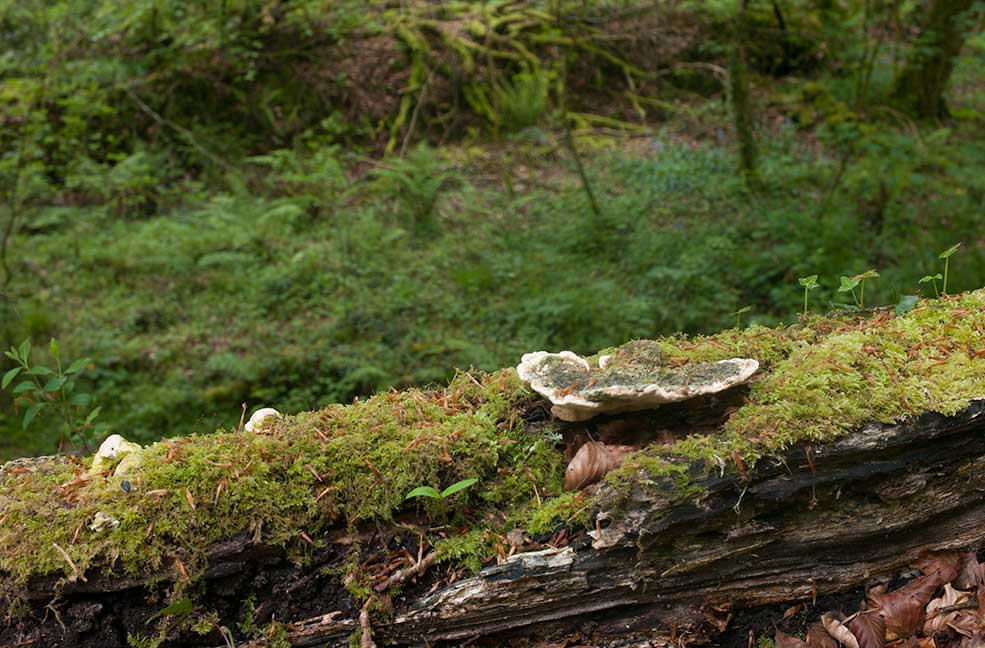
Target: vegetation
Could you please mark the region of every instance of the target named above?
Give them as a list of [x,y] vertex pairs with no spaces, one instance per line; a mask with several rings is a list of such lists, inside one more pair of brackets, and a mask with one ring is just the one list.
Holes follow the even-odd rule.
[[[794,321],[804,302],[799,277],[821,276],[810,298],[816,311],[854,300],[833,281],[877,266],[881,279],[867,283],[864,305],[895,304],[939,270],[937,252],[962,240],[958,264],[944,267],[945,294],[982,286],[985,268],[981,235],[985,45],[973,7],[954,20],[965,46],[944,56],[953,70],[939,85],[949,107],[947,121],[914,121],[893,89],[932,39],[908,34],[929,19],[916,5],[694,2],[668,8],[640,2],[387,3],[253,0],[206,4],[68,0],[0,2],[0,31],[10,45],[0,61],[0,327],[4,349],[33,340],[28,366],[50,366],[39,354],[56,337],[65,356],[95,359],[71,379],[77,392],[91,393],[109,430],[142,442],[235,426],[245,403],[294,413],[399,387],[445,384],[455,366],[489,371],[514,364],[526,350],[567,348],[585,354],[632,338],[715,331],[744,312],[754,327]],[[41,405],[23,430],[27,400],[0,394],[0,458],[50,452],[65,440],[82,449],[85,438],[53,406]],[[735,115],[726,80],[729,59],[741,49],[749,115]],[[756,183],[736,176],[738,151],[756,145]],[[75,421],[85,421],[93,407],[79,405]],[[6,357],[3,374],[23,365]],[[731,135],[739,121],[751,132]]]

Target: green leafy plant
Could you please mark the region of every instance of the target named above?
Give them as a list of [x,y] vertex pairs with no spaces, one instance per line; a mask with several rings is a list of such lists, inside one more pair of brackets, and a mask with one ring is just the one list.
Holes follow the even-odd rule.
[[942,290],[942,294],[947,294],[949,259],[958,249],[961,245],[960,242],[945,250],[939,254],[938,258],[945,261],[945,267],[943,275]]
[[[83,449],[88,449],[94,439],[108,426],[94,423],[101,410],[99,406],[93,406],[93,397],[88,393],[78,390],[76,376],[92,361],[88,358],[79,358],[63,367],[59,346],[56,339],[52,338],[48,348],[55,368],[31,363],[32,344],[29,338],[4,353],[18,365],[6,372],[0,382],[0,389],[9,389],[16,405],[24,405],[21,427],[26,430],[41,412],[52,411],[63,423],[58,446],[62,451],[68,443],[82,444]],[[19,377],[23,378],[16,385],[10,386]]]
[[802,277],[798,280],[800,285],[804,287],[804,302],[803,313],[806,314],[808,309],[808,292],[817,288],[820,285],[817,283],[818,275],[814,274],[807,277]]
[[479,481],[475,478],[469,478],[457,482],[440,492],[433,488],[428,486],[421,486],[412,490],[405,496],[405,500],[420,497],[425,497],[443,500],[460,491],[468,488]]
[[[851,292],[854,302],[859,309],[864,308],[864,289],[866,280],[879,277],[879,273],[874,269],[870,270],[852,277],[841,276],[840,281],[841,285],[836,292]],[[856,294],[856,288],[860,290]]]
[[736,317],[736,329],[741,328],[741,315],[752,310],[752,306],[745,306],[729,314]]
[[919,297],[915,295],[903,295],[895,306],[895,312],[897,316],[901,316],[911,311],[916,306],[919,301]]
[[942,275],[938,273],[934,275],[929,275],[922,277],[919,281],[920,284],[932,282],[934,289],[935,293],[935,297],[940,298],[940,292],[938,288],[937,281],[942,280]]

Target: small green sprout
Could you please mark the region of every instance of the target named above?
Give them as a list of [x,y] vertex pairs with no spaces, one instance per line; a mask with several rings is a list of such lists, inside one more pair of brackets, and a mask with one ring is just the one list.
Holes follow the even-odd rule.
[[895,307],[895,312],[897,316],[902,316],[911,311],[916,306],[919,301],[919,297],[915,295],[906,295],[901,297]]
[[804,287],[804,304],[803,313],[806,314],[808,309],[808,292],[820,286],[817,282],[818,276],[817,274],[806,277],[802,277],[798,279],[800,285]]
[[405,500],[418,497],[426,497],[443,500],[460,491],[468,488],[478,482],[477,478],[470,478],[459,481],[440,492],[433,488],[428,486],[421,486],[414,489],[405,496]]
[[[864,292],[865,280],[881,276],[875,269],[871,269],[854,277],[841,276],[840,281],[840,286],[836,292],[851,292],[853,299],[859,309],[864,308]],[[854,292],[857,286],[859,289],[859,293]]]
[[946,295],[947,293],[949,263],[949,259],[958,249],[961,245],[960,242],[945,250],[939,254],[938,258],[945,261],[945,267],[943,277],[942,294]]
[[736,329],[741,329],[741,315],[752,310],[752,306],[745,306],[730,314],[736,317]]
[[938,273],[934,275],[929,275],[925,276],[918,281],[922,284],[932,282],[934,289],[936,298],[940,298],[940,293],[938,289],[937,282],[942,279],[942,275]]

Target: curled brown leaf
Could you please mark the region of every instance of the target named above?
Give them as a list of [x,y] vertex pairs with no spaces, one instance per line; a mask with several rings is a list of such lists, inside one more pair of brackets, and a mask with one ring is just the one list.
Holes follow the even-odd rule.
[[587,441],[578,451],[570,462],[566,470],[564,484],[564,490],[577,490],[601,480],[604,475],[621,465],[626,455],[635,450],[635,447],[618,445],[611,446],[595,441]]
[[918,589],[915,593],[905,589],[888,593],[869,592],[868,602],[873,611],[877,612],[885,621],[887,632],[887,640],[904,639],[914,635],[922,626],[924,618],[924,605],[928,602],[933,591],[924,599],[924,589]]
[[844,625],[844,616],[835,612],[829,612],[821,616],[821,623],[830,636],[847,648],[860,648],[858,640],[848,627]]
[[[943,596],[936,598],[929,602],[926,608],[926,620],[923,627],[923,634],[932,635],[959,621],[960,610],[953,610],[948,612],[941,611],[971,599],[971,593],[955,589],[951,584],[946,584]],[[972,633],[974,628],[968,628]],[[960,621],[967,622],[967,618]]]

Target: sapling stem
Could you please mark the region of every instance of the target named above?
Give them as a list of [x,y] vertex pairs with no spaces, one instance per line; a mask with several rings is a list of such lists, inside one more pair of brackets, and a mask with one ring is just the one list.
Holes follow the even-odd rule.
[[[945,296],[947,293],[948,270],[949,268],[949,256],[945,258],[945,266],[943,278],[943,285],[942,292]],[[935,290],[936,288],[936,281],[935,283]]]

